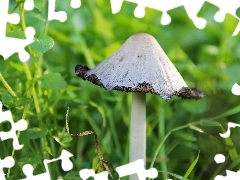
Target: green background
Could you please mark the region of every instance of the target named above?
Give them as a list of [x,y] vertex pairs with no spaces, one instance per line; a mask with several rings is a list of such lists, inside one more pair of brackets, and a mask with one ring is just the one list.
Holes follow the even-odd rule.
[[[10,1],[9,11],[21,13],[21,22],[17,25],[7,24],[7,36],[24,38],[23,29],[27,26],[32,26],[36,29],[35,43],[26,48],[32,58],[26,63],[20,62],[17,53],[4,61],[0,59],[0,72],[2,76],[0,84],[0,98],[4,106],[4,110],[11,110],[14,120],[26,119],[29,125],[27,130],[18,134],[20,143],[24,144],[24,148],[15,152],[12,146],[12,140],[0,141],[0,159],[13,155],[16,164],[10,170],[4,169],[9,179],[24,178],[21,167],[28,162],[34,166],[34,174],[44,173],[43,159],[50,159],[58,157],[63,148],[75,155],[71,159],[74,164],[73,169],[69,172],[63,172],[59,161],[48,166],[53,180],[61,176],[65,179],[80,179],[78,172],[84,168],[93,168],[101,171],[94,143],[94,136],[71,137],[65,128],[65,116],[69,105],[69,126],[71,134],[90,130],[95,132],[99,138],[100,147],[104,157],[115,167],[128,163],[129,133],[131,93],[108,91],[76,77],[74,69],[77,64],[87,65],[91,68],[94,67],[112,54],[124,43],[127,38],[136,33],[145,32],[154,36],[185,80],[189,87],[196,87],[205,93],[206,97],[200,100],[183,100],[174,96],[169,102],[165,102],[160,96],[147,94],[147,168],[149,168],[155,153],[157,157],[154,167],[160,171],[157,179],[178,178],[162,172],[173,173],[183,177],[199,153],[199,159],[188,178],[196,180],[205,179],[212,179],[219,174],[224,175],[226,169],[234,171],[238,170],[240,158],[238,154],[240,150],[239,138],[240,132],[239,128],[231,129],[231,138],[223,139],[218,134],[226,131],[228,122],[240,123],[239,115],[240,111],[239,98],[231,93],[231,88],[234,83],[240,83],[240,51],[239,36],[231,36],[239,21],[228,13],[223,23],[216,22],[213,17],[219,8],[205,2],[198,16],[207,19],[207,25],[203,30],[197,29],[188,17],[184,8],[180,7],[168,12],[172,19],[171,24],[164,26],[160,24],[161,12],[147,8],[145,17],[141,19],[135,18],[133,12],[137,4],[124,2],[120,12],[116,14],[111,13],[110,1],[96,0],[83,0],[80,8],[74,10],[70,6],[70,1],[56,1],[56,11],[63,10],[67,12],[68,17],[66,22],[62,23],[58,21],[47,21],[47,1],[35,0],[35,7],[33,11],[25,12],[20,1]],[[214,157],[218,152],[226,156],[226,162],[222,164],[215,164]],[[12,127],[7,121],[0,124],[0,131],[9,131]],[[158,145],[163,142],[160,151],[156,152]]]

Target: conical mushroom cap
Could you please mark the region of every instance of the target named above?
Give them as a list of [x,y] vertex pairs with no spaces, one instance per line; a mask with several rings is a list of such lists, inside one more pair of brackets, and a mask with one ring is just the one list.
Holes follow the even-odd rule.
[[127,39],[125,43],[111,56],[94,68],[90,70],[86,66],[82,66],[78,65],[75,70],[77,75],[85,80],[86,79],[98,85],[103,87],[108,90],[120,90],[130,92],[138,92],[153,93],[161,96],[163,99],[168,100],[183,87],[188,87],[178,71],[174,66],[155,39],[155,38],[148,34],[144,33],[140,33],[134,35]]

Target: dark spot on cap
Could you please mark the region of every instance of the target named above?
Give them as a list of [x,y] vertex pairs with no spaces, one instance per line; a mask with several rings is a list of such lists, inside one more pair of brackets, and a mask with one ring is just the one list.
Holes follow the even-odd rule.
[[123,60],[123,55],[119,60],[119,62],[122,62]]
[[179,96],[177,97],[182,97],[182,99],[196,99],[194,100],[202,99],[205,95],[204,93],[196,88],[193,88],[191,89],[187,87],[182,87],[179,91],[175,92],[175,95]]

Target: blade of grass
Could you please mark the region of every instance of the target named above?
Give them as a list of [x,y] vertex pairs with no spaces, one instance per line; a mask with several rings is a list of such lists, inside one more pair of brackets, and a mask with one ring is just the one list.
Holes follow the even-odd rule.
[[154,156],[152,162],[150,166],[150,168],[152,168],[156,160],[157,156],[160,151],[161,147],[162,149],[163,144],[170,135],[172,133],[176,131],[181,130],[185,128],[187,128],[193,124],[190,123],[182,126],[180,126],[175,128],[169,131],[165,136],[158,146],[156,152],[155,150]]
[[198,161],[200,152],[199,152],[197,157],[190,166],[185,174],[183,178],[183,180],[187,180],[187,178],[190,174],[197,163]]
[[183,178],[182,176],[169,172],[159,171],[157,171],[163,173],[164,174],[168,174],[180,180],[184,179]]
[[106,116],[104,111],[103,108],[94,102],[92,101],[90,101],[89,104],[97,109],[99,113],[100,113],[102,117],[103,123],[102,127],[105,127],[106,125]]
[[211,121],[228,116],[239,113],[240,111],[240,105],[238,106],[237,106],[221,114],[214,117],[209,118],[201,119],[198,121],[191,123],[186,124],[178,127],[174,128],[167,133],[163,139],[159,144],[156,151],[155,151],[152,162],[150,166],[152,168],[155,162],[156,158],[159,153],[161,148],[162,148],[163,144],[170,135],[172,133],[176,131],[191,127],[191,126],[196,125],[206,124],[206,122]]
[[93,130],[96,134],[100,134],[101,132],[100,128],[98,126],[94,120],[93,120],[91,116],[85,109],[81,109],[81,112],[82,114],[87,120],[93,129]]
[[221,114],[214,117],[203,119],[200,121],[210,121],[221,118],[228,116],[233,115],[240,112],[240,105],[238,106],[237,106]]
[[[229,154],[232,161],[233,161],[237,160],[239,156],[237,152],[237,150],[234,145],[232,140],[229,136],[228,138],[224,138],[227,148]],[[224,132],[226,131],[224,130],[223,130]]]
[[0,80],[4,86],[11,95],[11,96],[16,97],[16,93],[15,93],[7,82],[2,75],[0,71]]

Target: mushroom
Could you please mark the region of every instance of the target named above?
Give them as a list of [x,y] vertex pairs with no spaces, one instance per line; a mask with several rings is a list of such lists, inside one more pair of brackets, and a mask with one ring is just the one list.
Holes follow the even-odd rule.
[[187,85],[177,70],[164,52],[161,47],[155,39],[155,38],[148,34],[144,33],[139,33],[128,38],[124,44],[111,56],[91,70],[87,66],[77,65],[75,68],[75,72],[77,76],[89,81],[108,90],[118,90],[128,92],[132,92],[131,121],[130,126],[130,154],[129,156],[130,162],[143,158],[146,163],[146,93],[150,93],[160,95],[163,99],[167,101],[174,95],[184,98],[196,98],[196,96],[191,96],[191,90]]

